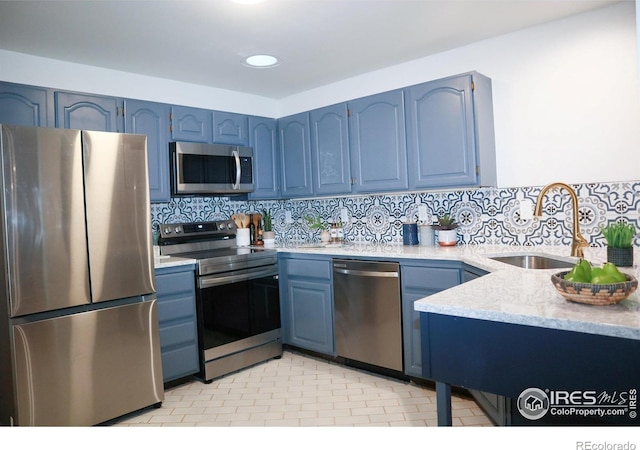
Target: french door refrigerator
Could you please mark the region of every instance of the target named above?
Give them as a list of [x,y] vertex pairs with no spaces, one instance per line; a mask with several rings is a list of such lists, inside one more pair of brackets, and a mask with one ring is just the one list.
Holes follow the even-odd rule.
[[0,245],[0,424],[46,426],[99,424],[148,406],[160,404],[164,399],[160,353],[151,232],[146,143],[146,136],[113,133],[0,125],[1,144]]

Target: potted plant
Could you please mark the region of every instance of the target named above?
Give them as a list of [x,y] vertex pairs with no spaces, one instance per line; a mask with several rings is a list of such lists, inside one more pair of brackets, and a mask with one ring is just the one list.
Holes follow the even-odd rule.
[[263,241],[265,247],[273,247],[275,244],[275,233],[273,230],[273,224],[271,212],[267,210],[263,210]]
[[607,242],[607,261],[611,262],[617,266],[628,267],[633,265],[633,240],[636,233],[634,225],[621,222],[616,222],[600,228]]
[[328,242],[330,239],[330,235],[325,225],[322,221],[320,217],[313,218],[310,214],[304,217],[308,224],[309,228],[316,229],[321,231],[320,238],[322,242]]
[[438,242],[440,246],[455,246],[457,242],[457,229],[459,225],[456,223],[454,217],[453,219],[448,213],[444,215],[437,218],[438,223],[430,226],[434,229],[438,231]]

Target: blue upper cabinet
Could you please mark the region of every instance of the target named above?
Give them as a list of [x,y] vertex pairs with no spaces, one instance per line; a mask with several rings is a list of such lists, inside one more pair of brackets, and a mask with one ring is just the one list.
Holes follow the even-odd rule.
[[0,83],[0,123],[5,124],[31,126],[50,127],[54,127],[53,101],[51,91],[45,88],[33,87],[9,83]]
[[248,195],[250,199],[278,199],[280,196],[280,184],[279,163],[277,141],[277,120],[268,118],[251,116],[248,117],[249,137],[249,146],[253,148],[254,162],[253,166],[254,174],[254,191]]
[[351,177],[349,148],[347,103],[343,103],[318,109],[310,112],[311,161],[313,186],[313,192],[320,195],[329,194],[346,194],[351,192]]
[[349,113],[349,127],[352,180],[358,192],[379,192],[408,189],[404,106],[402,90],[395,90],[355,100],[348,103]]
[[495,186],[496,181],[495,164],[495,150],[491,93],[491,83],[489,79],[477,73],[469,73],[409,87],[405,90],[407,127],[407,141],[409,164],[409,183],[411,189],[437,188],[455,186]]
[[125,132],[130,133],[146,135],[148,156],[150,192],[150,201],[165,202],[170,200],[169,167],[169,124],[170,106],[165,104],[134,100],[125,100]]
[[244,146],[247,146],[249,142],[248,129],[248,119],[246,115],[217,111],[213,111],[213,142],[217,143]]
[[71,93],[59,91],[54,93],[55,101],[55,127],[61,128],[113,132],[122,132],[124,128],[123,113],[123,100],[111,97],[92,95]]
[[283,118],[278,120],[280,157],[281,168],[282,196],[286,198],[293,197],[300,197],[312,195],[310,138],[309,133],[309,113],[301,113]]
[[171,139],[174,141],[184,141],[210,143],[212,142],[212,111],[203,109],[179,106],[171,106]]

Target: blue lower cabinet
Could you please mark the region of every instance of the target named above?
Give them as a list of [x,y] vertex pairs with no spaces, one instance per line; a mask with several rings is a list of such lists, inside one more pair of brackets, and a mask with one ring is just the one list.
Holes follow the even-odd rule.
[[404,359],[405,374],[419,378],[423,378],[421,348],[420,313],[414,310],[414,301],[460,284],[461,271],[457,262],[412,262],[401,264],[401,280],[402,302]]
[[[500,426],[511,425],[511,400],[503,396],[492,393],[469,389],[470,393],[486,414],[495,424]],[[465,266],[462,275],[462,282],[464,283],[486,275],[488,272],[469,266]]]
[[164,383],[184,377],[195,374],[199,371],[199,361],[195,296],[194,264],[176,267],[157,269],[156,276],[159,328]]
[[280,259],[280,284],[283,332],[284,342],[291,345],[329,355],[335,356],[335,346],[331,266],[331,259],[327,257],[303,257],[296,256],[284,257]]

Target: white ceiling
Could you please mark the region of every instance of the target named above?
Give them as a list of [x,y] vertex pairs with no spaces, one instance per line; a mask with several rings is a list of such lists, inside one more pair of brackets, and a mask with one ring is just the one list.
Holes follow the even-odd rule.
[[[228,0],[102,1],[0,1],[0,49],[83,64],[254,94],[272,98],[280,98],[364,73],[405,62],[502,34],[613,4],[620,0],[315,0],[269,0],[257,5],[239,5]],[[254,69],[242,65],[243,58],[253,53],[270,53],[282,59],[280,66],[267,69]]]

